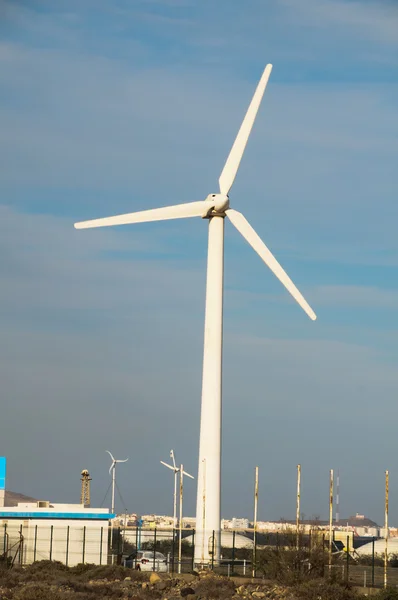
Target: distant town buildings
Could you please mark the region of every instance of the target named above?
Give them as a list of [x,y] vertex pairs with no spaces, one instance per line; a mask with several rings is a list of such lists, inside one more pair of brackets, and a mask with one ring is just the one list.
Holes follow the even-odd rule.
[[[333,522],[333,530],[338,531],[343,531],[357,536],[366,537],[380,537],[384,536],[384,530],[373,521],[358,513],[346,519],[340,519],[339,523]],[[172,516],[150,514],[139,517],[135,514],[125,515],[121,514],[114,518],[114,526],[125,527],[136,527],[140,525],[143,529],[172,530],[174,525]],[[296,527],[296,520],[281,520],[277,521],[257,521],[257,531],[263,533],[272,533],[283,532]],[[234,517],[231,519],[222,519],[221,524],[221,529],[225,531],[231,531],[248,530],[253,529],[253,523],[247,517]],[[328,531],[329,527],[329,522],[316,519],[300,520],[300,528],[303,533],[308,533],[315,530],[323,530]],[[195,517],[183,517],[183,529],[195,528]],[[398,528],[391,527],[389,530],[389,537],[398,537]]]

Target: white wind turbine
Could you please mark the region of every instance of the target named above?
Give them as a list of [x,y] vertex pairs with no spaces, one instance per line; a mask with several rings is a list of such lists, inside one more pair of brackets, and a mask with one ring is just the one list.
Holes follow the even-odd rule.
[[116,464],[119,463],[127,462],[129,458],[121,460],[116,460],[113,456],[109,450],[105,451],[110,455],[112,462],[112,463],[109,470],[110,475],[112,472],[112,506],[111,510],[112,514],[114,514],[115,506],[115,496],[116,474]]
[[[192,217],[201,217],[208,220],[209,225],[204,348],[199,458],[196,516],[195,563],[208,562],[214,547],[214,560],[218,561],[220,552],[220,499],[221,477],[221,428],[223,295],[224,219],[227,217],[313,321],[316,315],[278,262],[242,214],[230,208],[229,193],[233,183],[273,66],[267,65],[260,80],[219,179],[219,192],[207,195],[206,200],[87,221],[74,224],[77,229],[127,224]],[[212,541],[213,531],[216,537]]]
[[[174,452],[172,449],[170,452],[170,456],[172,460],[173,466],[168,464],[163,461],[160,461],[163,465],[170,469],[174,472],[174,486],[173,507],[173,525],[175,529],[177,526],[177,485],[178,475],[181,471],[181,467],[177,467],[175,460]],[[193,479],[195,478],[187,472],[183,471],[183,474]]]

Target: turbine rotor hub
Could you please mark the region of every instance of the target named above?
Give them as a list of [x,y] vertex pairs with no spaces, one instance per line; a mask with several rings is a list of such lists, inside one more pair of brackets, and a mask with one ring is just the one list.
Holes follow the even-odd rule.
[[229,199],[228,195],[219,193],[217,194],[209,194],[206,200],[210,201],[215,203],[214,207],[213,212],[219,214],[223,214],[229,207]]

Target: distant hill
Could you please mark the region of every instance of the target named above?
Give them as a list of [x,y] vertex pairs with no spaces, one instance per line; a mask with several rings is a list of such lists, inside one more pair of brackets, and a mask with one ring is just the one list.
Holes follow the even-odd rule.
[[37,502],[37,499],[22,494],[9,491],[5,490],[5,506],[8,507],[12,507],[17,506],[19,502]]

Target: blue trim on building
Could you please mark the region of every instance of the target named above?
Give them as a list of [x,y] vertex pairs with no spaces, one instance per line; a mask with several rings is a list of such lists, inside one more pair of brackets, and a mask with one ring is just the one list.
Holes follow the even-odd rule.
[[0,490],[4,490],[5,489],[6,475],[6,457],[0,457]]
[[117,514],[105,513],[89,513],[67,512],[64,513],[60,512],[13,512],[4,510],[0,510],[0,519],[41,519],[64,519],[95,520],[108,520],[114,518]]

